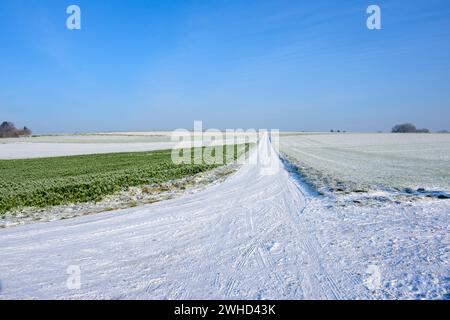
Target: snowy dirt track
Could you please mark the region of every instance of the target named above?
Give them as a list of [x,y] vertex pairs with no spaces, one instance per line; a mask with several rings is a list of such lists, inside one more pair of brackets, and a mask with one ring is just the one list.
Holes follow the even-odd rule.
[[[75,299],[328,299],[364,299],[377,298],[364,281],[364,277],[353,269],[337,267],[340,256],[330,257],[331,251],[325,252],[317,235],[311,231],[311,221],[302,217],[316,198],[299,180],[287,170],[266,136],[250,157],[259,160],[256,164],[244,164],[239,171],[222,184],[213,186],[199,193],[147,206],[61,221],[0,230],[0,298]],[[69,290],[66,284],[68,266],[79,266],[81,270],[81,289]],[[363,272],[367,262],[361,262]]]

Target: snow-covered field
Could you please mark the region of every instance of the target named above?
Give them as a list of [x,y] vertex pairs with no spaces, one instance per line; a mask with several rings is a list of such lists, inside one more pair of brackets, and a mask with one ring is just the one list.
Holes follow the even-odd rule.
[[25,143],[56,143],[60,144],[69,143],[84,143],[93,144],[98,143],[102,144],[123,143],[144,143],[167,142],[171,141],[169,134],[166,134],[154,132],[153,134],[141,135],[134,135],[125,133],[105,134],[107,133],[89,134],[72,134],[50,135],[35,136],[31,137],[9,138],[4,138],[0,140],[0,143],[4,144]]
[[240,165],[233,163],[183,178],[169,181],[161,184],[131,187],[114,194],[104,197],[101,201],[81,203],[72,203],[59,205],[46,208],[40,208],[32,207],[15,209],[3,214],[0,218],[0,229],[14,227],[22,225],[67,219],[109,211],[139,206],[175,198],[182,195],[196,193],[203,190],[209,186],[223,182],[227,177],[239,169]]
[[[0,160],[20,159],[50,157],[96,154],[127,152],[140,152],[171,149],[175,147],[187,148],[192,144],[184,137],[181,144],[179,140],[171,141],[172,132],[154,131],[156,132],[133,132],[69,135],[40,136],[28,138],[8,139],[0,139]],[[202,133],[206,138],[203,145],[215,145],[230,144],[250,142],[256,142],[257,135],[249,135],[248,139],[242,134],[233,134],[231,139],[227,137],[213,142],[208,138],[214,134],[210,133]]]
[[304,134],[281,137],[281,151],[295,159],[318,187],[329,187],[347,189],[351,191],[384,190],[401,190],[409,188],[414,191],[421,188],[432,191],[450,191],[450,134],[347,134]]
[[[422,201],[378,203],[362,207],[358,205],[336,205],[333,199],[319,196],[308,188],[288,163],[282,162],[267,137],[262,139],[252,155],[260,160],[255,164],[244,164],[239,171],[222,183],[195,194],[151,205],[61,221],[0,230],[0,298],[75,299],[99,298],[134,299],[188,299],[208,298],[224,299],[389,299],[448,298],[450,270],[449,224],[450,208],[448,201]],[[67,268],[80,268],[81,288],[67,287]]]

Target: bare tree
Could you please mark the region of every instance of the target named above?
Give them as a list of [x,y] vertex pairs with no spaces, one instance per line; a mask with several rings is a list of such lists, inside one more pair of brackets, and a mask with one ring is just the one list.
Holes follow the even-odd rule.
[[32,131],[28,128],[26,126],[21,130],[19,131],[19,135],[22,136],[30,136],[32,135]]
[[10,122],[4,121],[0,126],[0,138],[11,138],[23,136],[31,136],[32,132],[31,130],[26,127],[25,126],[22,130],[18,130],[12,122]]

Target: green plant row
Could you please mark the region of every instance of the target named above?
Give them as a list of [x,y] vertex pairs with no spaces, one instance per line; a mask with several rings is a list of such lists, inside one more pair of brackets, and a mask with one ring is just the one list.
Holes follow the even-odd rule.
[[[34,207],[43,208],[62,204],[101,201],[106,195],[110,195],[133,186],[140,186],[152,184],[157,184],[197,174],[218,167],[218,165],[202,164],[173,164],[171,157],[171,149],[162,151],[107,154],[19,160],[0,160],[0,215],[20,207]],[[251,147],[247,145],[235,145],[232,159],[235,160]],[[228,149],[224,147],[224,160]]]

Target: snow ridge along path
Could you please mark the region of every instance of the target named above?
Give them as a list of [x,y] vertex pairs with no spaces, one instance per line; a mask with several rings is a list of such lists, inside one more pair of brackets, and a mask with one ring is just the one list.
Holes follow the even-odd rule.
[[[302,222],[302,213],[313,195],[287,170],[266,134],[250,157],[258,159],[257,164],[244,164],[238,172],[221,184],[213,186],[202,192],[152,205],[60,221],[0,230],[0,299],[18,298],[51,299],[336,299],[371,298],[370,293],[361,281],[327,264],[319,242]],[[69,289],[67,283],[71,278],[67,272],[68,266],[79,266],[81,289]]]

